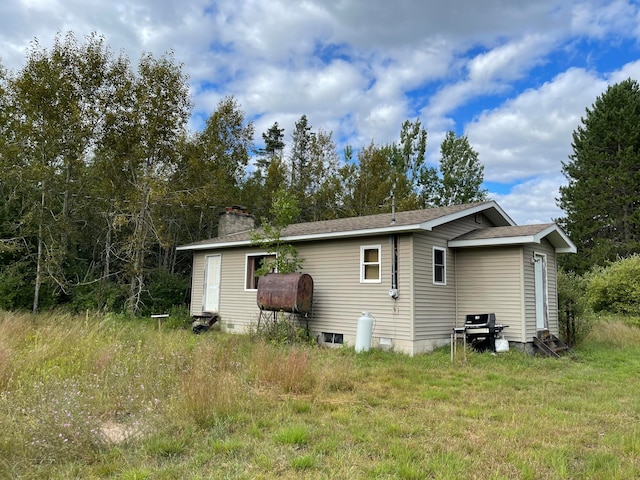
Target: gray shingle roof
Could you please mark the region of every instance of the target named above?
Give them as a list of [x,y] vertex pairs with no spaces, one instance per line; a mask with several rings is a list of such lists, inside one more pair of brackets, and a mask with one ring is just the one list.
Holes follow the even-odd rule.
[[500,226],[482,229],[476,229],[453,239],[448,242],[449,247],[457,248],[506,245],[540,244],[543,239],[547,239],[559,253],[576,253],[576,248],[567,235],[554,223],[547,223],[545,224],[540,224],[517,226]]
[[[391,213],[387,213],[372,215],[302,223],[290,225],[281,232],[281,238],[288,240],[303,240],[307,237],[312,238],[338,236],[348,236],[357,232],[361,235],[367,232],[374,233],[378,231],[407,231],[415,227],[442,219],[445,224],[448,218],[455,219],[460,214],[470,214],[475,210],[486,212],[491,209],[496,212],[496,220],[505,224],[513,223],[493,201],[450,206],[400,212],[395,213],[395,223],[391,223],[392,217]],[[249,242],[251,238],[251,231],[244,231],[193,243],[179,247],[179,250],[195,250],[210,246],[214,248],[224,244],[240,244]]]
[[[547,239],[555,246],[557,252],[575,253],[576,247],[562,230],[555,223],[517,226],[494,201],[467,204],[400,212],[396,212],[394,223],[390,213],[295,224],[290,225],[281,232],[281,239],[288,242],[373,235],[416,231],[421,230],[430,230],[435,227],[473,214],[480,213],[487,217],[493,226],[474,230],[449,241],[449,246],[459,248],[496,245],[513,245],[527,243],[540,243],[543,237]],[[251,244],[251,230],[245,231],[205,240],[178,247],[182,251],[214,249]]]

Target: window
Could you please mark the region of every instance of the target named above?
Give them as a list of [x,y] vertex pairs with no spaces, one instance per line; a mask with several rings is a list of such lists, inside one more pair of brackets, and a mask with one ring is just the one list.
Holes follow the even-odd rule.
[[375,246],[361,246],[361,266],[360,283],[381,283],[381,245]]
[[446,250],[438,247],[433,247],[433,284],[446,284]]
[[255,254],[247,255],[246,260],[246,271],[245,290],[256,290],[258,285],[258,277],[255,272],[260,269],[266,262],[271,262],[275,261],[275,254],[270,254],[263,253],[259,254]]
[[322,342],[324,343],[335,344],[343,344],[343,334],[339,333],[326,332],[322,332]]

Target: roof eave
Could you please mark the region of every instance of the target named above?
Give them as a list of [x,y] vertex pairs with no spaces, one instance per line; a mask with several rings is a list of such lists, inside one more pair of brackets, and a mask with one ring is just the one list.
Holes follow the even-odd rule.
[[541,243],[535,240],[533,236],[519,236],[517,237],[506,237],[482,239],[460,240],[450,240],[447,245],[451,248],[479,247],[488,246],[518,245],[530,243]]
[[[497,211],[497,215],[487,215],[492,222],[498,226],[516,226],[516,224],[496,202],[492,200],[488,201],[469,208],[422,223],[420,228],[431,231],[434,228],[459,219],[478,213],[483,213],[487,214],[488,211],[493,210]],[[504,221],[504,225],[500,225],[501,221]]]
[[[315,234],[285,236],[280,239],[285,242],[297,242],[318,240],[348,238],[411,232],[418,231],[424,229],[421,224],[412,224],[410,225],[394,226],[392,225],[384,227],[351,231],[345,231]],[[185,251],[210,250],[217,249],[253,245],[251,240],[244,240],[240,241],[220,242],[213,243],[179,246],[176,250]]]
[[452,240],[448,242],[448,247],[454,248],[509,245],[536,244],[540,244],[544,238],[548,238],[554,248],[556,253],[577,253],[577,248],[568,237],[558,226],[554,224],[533,235],[528,235],[508,237],[489,238],[489,239]]

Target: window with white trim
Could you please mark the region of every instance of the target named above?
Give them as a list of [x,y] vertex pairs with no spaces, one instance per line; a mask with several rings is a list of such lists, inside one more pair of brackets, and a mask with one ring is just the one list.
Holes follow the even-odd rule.
[[381,245],[374,245],[372,246],[361,246],[360,255],[360,262],[361,266],[360,273],[360,283],[381,283]]
[[260,269],[266,262],[275,262],[275,254],[260,253],[258,254],[247,254],[246,261],[245,290],[257,290],[258,282],[258,277],[255,272]]
[[433,283],[435,284],[446,285],[446,250],[442,248],[437,247],[433,247]]

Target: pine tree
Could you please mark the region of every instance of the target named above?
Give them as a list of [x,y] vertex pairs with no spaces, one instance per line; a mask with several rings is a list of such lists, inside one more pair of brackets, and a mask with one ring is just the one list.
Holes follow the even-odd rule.
[[573,133],[573,152],[563,164],[562,171],[568,181],[567,185],[560,188],[559,205],[567,216],[558,221],[563,225],[578,248],[579,254],[565,258],[565,267],[581,273],[594,265],[602,265],[619,257],[625,257],[640,251],[640,88],[636,80],[628,79],[607,88],[586,111],[581,123]]

